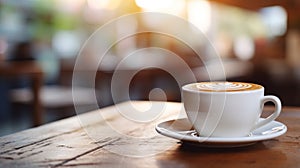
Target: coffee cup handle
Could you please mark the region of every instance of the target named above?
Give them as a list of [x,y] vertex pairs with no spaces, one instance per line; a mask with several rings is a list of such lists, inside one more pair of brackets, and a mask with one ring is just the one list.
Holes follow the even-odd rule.
[[279,98],[275,96],[264,96],[261,101],[261,110],[263,110],[264,104],[267,102],[273,102],[275,106],[275,110],[274,110],[273,114],[272,114],[265,119],[261,121],[258,122],[253,129],[254,130],[267,124],[271,122],[276,119],[279,115],[281,111],[281,102]]

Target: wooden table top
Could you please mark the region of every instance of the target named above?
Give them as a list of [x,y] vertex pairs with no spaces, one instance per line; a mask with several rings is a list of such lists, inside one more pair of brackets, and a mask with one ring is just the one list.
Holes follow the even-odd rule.
[[[0,167],[152,167],[243,167],[300,167],[300,108],[293,108],[285,107],[277,120],[287,125],[288,129],[287,133],[279,137],[257,143],[251,146],[235,148],[205,148],[192,146],[180,143],[180,141],[160,135],[155,130],[155,125],[165,120],[180,118],[185,116],[182,103],[162,102],[133,101],[122,103],[112,106],[48,124],[3,137],[0,138]],[[272,109],[266,108],[266,113]]]

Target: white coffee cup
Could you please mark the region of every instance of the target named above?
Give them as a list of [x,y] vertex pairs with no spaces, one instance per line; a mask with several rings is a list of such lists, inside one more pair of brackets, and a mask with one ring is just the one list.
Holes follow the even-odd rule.
[[[216,137],[240,137],[247,136],[254,130],[271,122],[278,117],[281,111],[281,104],[280,99],[275,96],[264,96],[264,87],[257,84],[238,82],[202,82],[198,83],[193,83],[182,86],[182,95],[184,107],[189,120],[200,136],[209,137],[211,136]],[[275,109],[273,113],[265,119],[260,120],[261,114],[265,103],[270,101],[274,103]]]

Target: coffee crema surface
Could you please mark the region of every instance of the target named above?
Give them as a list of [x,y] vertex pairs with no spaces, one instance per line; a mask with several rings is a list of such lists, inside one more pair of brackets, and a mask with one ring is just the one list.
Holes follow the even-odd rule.
[[255,90],[263,88],[261,85],[251,83],[237,82],[202,82],[192,85],[190,89],[195,90],[201,91],[216,92],[231,92],[244,91],[248,91]]

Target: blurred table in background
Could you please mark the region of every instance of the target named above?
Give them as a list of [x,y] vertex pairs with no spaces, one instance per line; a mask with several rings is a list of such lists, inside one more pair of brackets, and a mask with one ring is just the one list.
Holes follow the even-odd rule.
[[8,79],[6,80],[16,79],[22,77],[27,77],[31,80],[32,86],[31,84],[31,89],[33,94],[33,98],[32,102],[33,108],[33,125],[38,126],[36,125],[41,125],[43,122],[43,109],[41,104],[40,95],[40,90],[43,84],[43,72],[39,65],[33,61],[24,61],[20,62],[0,62],[0,77],[3,77]]
[[[193,60],[198,65],[189,65],[184,59],[180,59],[177,57],[155,54],[152,55],[148,53],[143,53],[139,58],[131,57],[123,61],[117,59],[117,56],[111,56],[103,60],[100,65],[96,65],[88,60],[86,60],[75,69],[78,78],[73,80],[75,85],[83,86],[90,82],[95,82],[95,88],[102,92],[96,93],[97,97],[103,97],[99,103],[101,107],[113,104],[111,92],[112,83],[118,88],[117,97],[121,100],[114,103],[129,100],[126,96],[129,92],[131,100],[149,100],[149,96],[151,92],[154,89],[158,88],[164,91],[165,96],[154,96],[152,100],[181,101],[180,85],[197,81],[221,80],[241,78],[250,74],[253,70],[253,64],[248,61],[242,61],[235,59],[219,59],[208,61],[203,64],[202,60],[197,57]],[[74,71],[75,60],[63,60],[60,69],[60,82],[64,85],[72,85],[72,79]],[[129,61],[133,62],[131,65]],[[126,87],[128,83],[129,88]],[[90,81],[92,79],[95,81]]]

